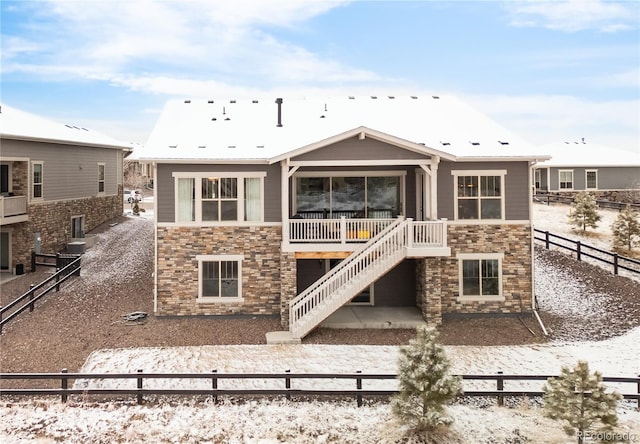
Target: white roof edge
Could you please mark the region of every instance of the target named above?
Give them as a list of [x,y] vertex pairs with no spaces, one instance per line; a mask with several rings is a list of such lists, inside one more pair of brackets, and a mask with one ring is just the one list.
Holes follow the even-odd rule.
[[269,161],[270,164],[276,163],[289,158],[302,155],[347,139],[363,133],[373,139],[392,144],[415,152],[421,154],[434,155],[451,160],[455,160],[455,156],[449,153],[444,152],[416,143],[369,128],[361,126],[344,132],[293,150],[271,158]]
[[517,155],[513,156],[483,156],[485,157],[477,156],[458,156],[455,161],[464,161],[485,162],[508,161],[512,161],[516,160],[542,162],[551,159],[551,156],[547,155],[542,156],[540,155]]
[[67,145],[86,146],[106,148],[127,150],[133,152],[133,148],[124,143],[122,145],[114,144],[104,144],[92,142],[86,142],[74,140],[60,139],[27,136],[4,133],[0,133],[0,139],[6,139],[26,141],[49,143],[62,144]]
[[176,159],[168,158],[136,158],[135,160],[139,162],[145,162],[163,164],[209,164],[213,163],[218,164],[228,164],[232,165],[243,164],[255,164],[270,165],[269,159],[216,159],[206,158],[194,159],[174,158]]

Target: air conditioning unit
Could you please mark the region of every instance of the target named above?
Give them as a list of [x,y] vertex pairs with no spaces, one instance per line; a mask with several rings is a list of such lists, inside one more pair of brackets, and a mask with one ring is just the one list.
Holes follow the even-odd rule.
[[76,242],[71,242],[67,244],[67,252],[71,254],[84,254],[86,250],[86,244],[85,242],[75,241]]

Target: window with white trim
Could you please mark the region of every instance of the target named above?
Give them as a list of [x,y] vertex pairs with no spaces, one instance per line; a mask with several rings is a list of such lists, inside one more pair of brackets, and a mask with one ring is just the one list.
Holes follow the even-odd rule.
[[458,254],[459,264],[460,297],[474,299],[502,299],[502,254]]
[[456,201],[456,219],[463,220],[501,220],[504,216],[504,175],[506,175],[506,170],[468,171],[460,170],[451,172],[454,177],[456,189],[455,199]]
[[198,299],[204,302],[227,301],[237,301],[242,299],[242,255],[198,255],[196,258],[198,262]]
[[202,173],[198,175],[186,173],[174,173],[176,192],[176,212],[175,216],[177,222],[245,222],[259,222],[264,220],[264,213],[263,202],[265,173],[247,173],[243,175],[224,175],[213,173]]
[[598,171],[596,170],[586,170],[585,173],[585,188],[588,189],[597,189],[598,187]]
[[98,175],[97,179],[98,189],[98,193],[100,194],[105,192],[105,164],[103,163],[98,163],[97,167],[98,169]]
[[574,185],[573,170],[559,170],[559,189],[563,190],[564,189],[568,190],[572,190]]
[[32,198],[37,199],[43,199],[43,161],[35,161],[31,163],[32,167]]

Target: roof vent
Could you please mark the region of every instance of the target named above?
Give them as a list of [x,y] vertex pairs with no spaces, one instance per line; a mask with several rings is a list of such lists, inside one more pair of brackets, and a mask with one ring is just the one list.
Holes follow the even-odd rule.
[[282,107],[283,99],[281,98],[276,98],[275,104],[276,102],[277,106],[277,127],[282,127]]
[[210,120],[215,121],[218,119],[216,117],[211,117],[213,118]]
[[260,102],[257,100],[252,100],[252,103],[256,104]]
[[440,143],[444,146],[448,146],[451,144],[448,142],[442,142]]
[[191,100],[184,100],[184,103],[187,104],[191,103]]
[[228,121],[232,120],[228,117],[227,117],[223,120]]
[[439,99],[440,97],[436,95],[433,95],[432,98],[435,99]]
[[208,104],[212,104],[215,102],[212,100],[208,100],[207,104],[208,102]]
[[173,148],[174,149],[178,147],[178,144],[173,144],[175,145],[169,145],[169,148]]
[[425,146],[425,143],[423,142],[421,142],[417,144],[424,146]]
[[347,97],[351,100],[354,100],[355,98],[355,96],[349,96]]
[[395,96],[388,96],[389,99],[395,99]]
[[236,100],[232,100],[234,99],[230,100],[230,103],[235,104],[236,102]]
[[478,146],[481,144],[478,142],[469,142],[474,146]]
[[257,145],[257,148],[261,149],[265,147],[264,145]]
[[237,148],[236,147],[236,145],[229,145],[228,148],[233,149]]
[[320,118],[323,119],[325,118],[325,115],[321,115]]
[[497,141],[502,145],[509,145],[509,142],[503,141],[499,141],[501,140]]
[[377,99],[377,96],[371,96],[371,99]]
[[69,128],[74,128],[70,125],[66,124],[64,125]]
[[411,96],[411,99],[416,99],[419,97],[415,96]]
[[198,145],[198,148],[202,149],[206,148],[206,145]]

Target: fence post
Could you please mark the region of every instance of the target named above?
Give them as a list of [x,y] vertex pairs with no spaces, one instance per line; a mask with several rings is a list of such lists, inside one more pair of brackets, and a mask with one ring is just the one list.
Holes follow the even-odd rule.
[[[286,377],[285,380],[285,386],[286,390],[290,390],[291,388],[291,381],[290,377]],[[291,399],[291,396],[288,392],[286,395],[286,399],[289,400]],[[288,369],[284,371],[286,372],[284,373],[289,373],[291,372],[290,369]]]
[[[1,309],[0,311],[0,334],[2,334],[2,315]],[[1,306],[0,306],[0,309],[3,307]]]
[[34,303],[33,301],[34,297],[34,293],[33,289],[35,286],[34,284],[30,284],[29,299],[30,302],[29,307],[29,311],[32,312],[34,311]]
[[212,378],[212,388],[214,392],[214,403],[216,404],[218,403],[218,399],[217,392],[218,386],[217,369],[213,369],[215,370],[212,370],[213,375]]
[[[497,383],[497,391],[503,391],[504,389],[504,383],[503,372],[498,370],[496,379]],[[502,395],[498,395],[498,406],[503,406],[504,402],[504,396]]]
[[[138,376],[137,381],[137,388],[138,390],[142,390],[143,386],[143,378]],[[137,404],[142,406],[143,402],[143,396],[141,392],[138,392],[137,397]],[[143,371],[142,369],[138,369],[136,373],[142,373]]]
[[545,245],[546,249],[549,249],[550,247],[549,235],[549,231],[545,231]]
[[36,270],[36,255],[35,251],[32,251],[31,254],[31,272],[35,272]]
[[581,261],[581,243],[582,242],[578,241],[576,243],[576,257],[578,261]]
[[[65,375],[61,376],[61,388],[66,391],[68,388],[68,379]],[[66,403],[68,399],[68,395],[64,392],[61,397],[62,403]],[[68,369],[64,367],[61,371],[62,375],[68,373]]]
[[618,259],[619,257],[617,253],[614,253],[613,256],[614,274],[617,275],[618,275]]
[[639,381],[637,383],[637,393],[639,397],[638,396],[637,403],[637,408],[640,409],[640,374],[638,374]]
[[60,278],[59,271],[61,270],[60,263],[60,254],[58,253],[56,253],[56,288],[55,286],[56,292],[59,292],[60,286],[59,282]]
[[[362,395],[363,394],[358,394],[356,395],[357,403],[357,407],[361,407],[363,402]],[[357,386],[357,390],[362,390],[362,378],[357,376],[356,380]],[[361,370],[357,370],[355,374],[361,374],[362,372]]]

